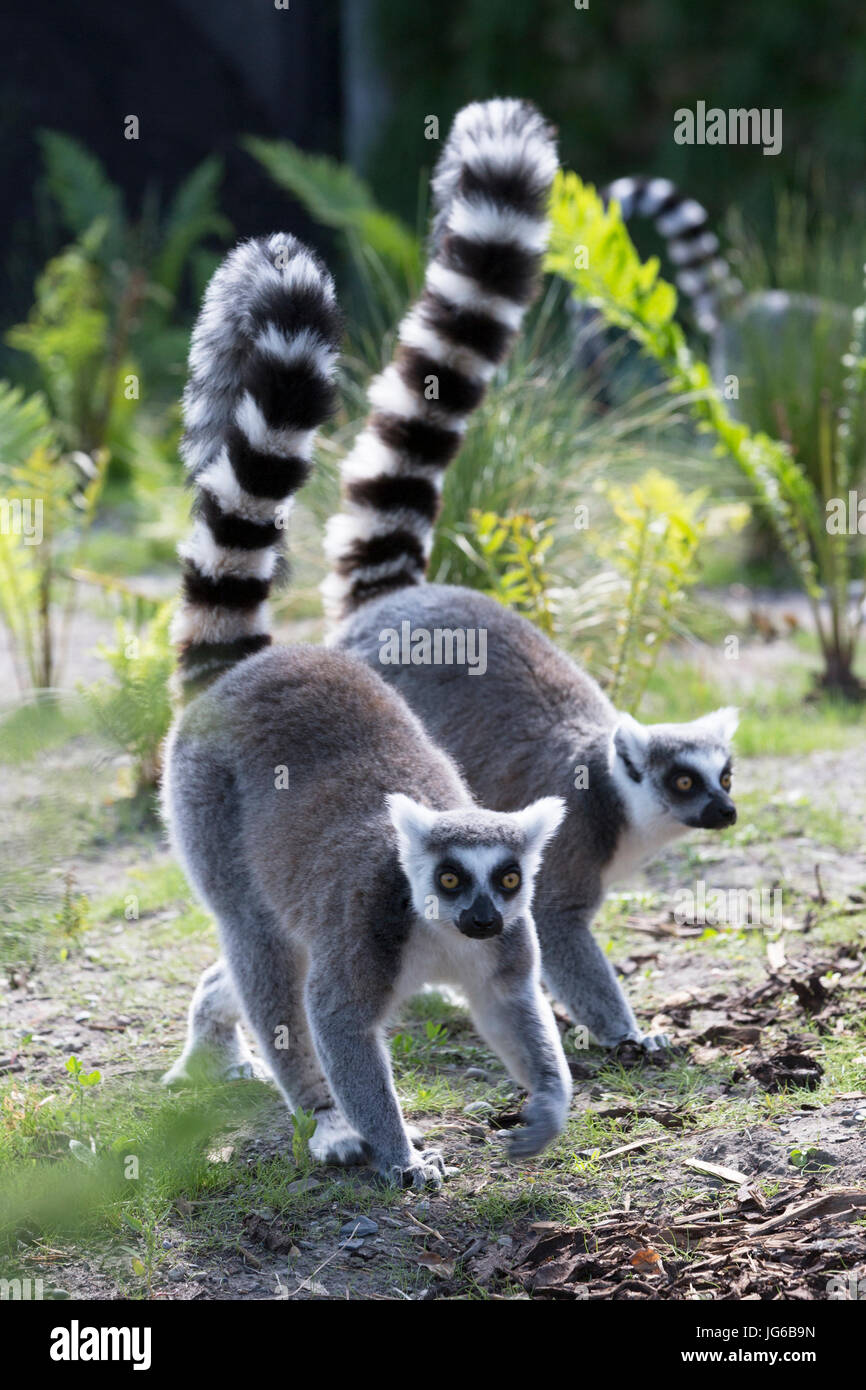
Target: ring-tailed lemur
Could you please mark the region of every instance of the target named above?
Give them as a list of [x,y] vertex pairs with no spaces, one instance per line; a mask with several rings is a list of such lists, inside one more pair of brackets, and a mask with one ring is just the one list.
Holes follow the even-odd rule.
[[369,386],[371,413],[342,467],[343,511],[328,522],[326,548],[333,569],[322,587],[328,609],[333,615],[387,590],[419,582],[424,576],[446,467],[460,447],[469,414],[477,407],[498,364],[504,359],[537,287],[538,274],[548,235],[546,206],[558,159],[552,132],[531,104],[511,99],[471,104],[459,113],[434,172],[431,252],[421,296],[400,324],[395,359]]
[[[729,747],[736,711],[721,710],[686,724],[645,726],[616,711],[596,683],[522,617],[470,589],[423,584],[442,473],[459,443],[468,413],[514,334],[538,276],[546,235],[545,206],[557,159],[550,136],[534,109],[516,101],[471,106],[459,114],[433,180],[436,217],[423,297],[402,324],[396,360],[369,388],[373,412],[344,465],[344,511],[330,525],[327,544],[334,571],[323,586],[332,616],[341,620],[334,643],[363,657],[402,693],[435,739],[455,757],[481,801],[504,810],[538,795],[556,793],[566,798],[570,813],[545,862],[537,887],[543,976],[554,995],[606,1047],[631,1038],[652,1047],[661,1040],[643,1035],[610,964],[589,929],[611,881],[692,827],[719,828],[735,821]],[[452,664],[382,664],[384,637],[406,623],[410,632],[486,632],[487,668],[482,680]],[[421,377],[447,379],[448,391],[429,401]]]
[[[754,418],[747,395],[754,378],[772,376],[776,363],[781,374],[777,384],[782,397],[792,400],[813,395],[825,383],[816,377],[814,355],[803,348],[817,337],[822,344],[829,334],[836,351],[822,354],[826,361],[838,361],[847,347],[851,331],[851,308],[815,295],[777,289],[746,292],[723,255],[707,210],[668,179],[625,175],[600,191],[605,202],[616,200],[626,223],[636,218],[650,220],[665,244],[666,254],[674,269],[676,286],[689,303],[696,326],[708,337],[710,364],[719,387],[732,372],[738,376],[737,400],[742,400],[741,411],[754,427],[778,430],[780,422]],[[581,355],[598,355],[598,346],[593,347],[591,335],[580,332]],[[592,314],[602,336],[606,332],[600,317],[578,305],[576,311],[578,320]]]
[[616,180],[600,192],[605,203],[618,202],[625,223],[636,217],[652,221],[656,231],[664,241],[668,258],[675,269],[675,282],[682,294],[690,301],[697,326],[711,336],[719,327],[720,304],[741,295],[742,289],[721,252],[719,239],[711,228],[709,214],[699,202],[685,195],[669,179],[626,176]]
[[340,320],[331,279],[319,261],[290,236],[244,243],[229,255],[210,283],[192,340],[183,453],[196,490],[196,523],[184,556],[183,596],[173,633],[180,647],[178,680],[187,702],[167,739],[164,807],[173,842],[191,882],[218,922],[225,959],[202,980],[191,1008],[186,1051],[166,1080],[175,1082],[207,1054],[218,1064],[242,1060],[238,1000],[288,1104],[316,1112],[312,1153],[325,1162],[371,1161],[379,1171],[406,1184],[438,1183],[444,1166],[438,1151],[414,1152],[395,1092],[381,1026],[398,1001],[430,981],[456,985],[467,997],[479,1029],[530,1096],[509,1148],[514,1157],[536,1153],[558,1134],[567,1116],[571,1082],[553,1016],[540,988],[537,945],[530,907],[533,881],[545,843],[555,832],[565,808],[550,797],[511,815],[478,809],[449,756],[437,749],[406,705],[374,672],[350,654],[303,646],[276,648],[268,632],[267,600],[286,515],[294,493],[308,474],[315,429],[331,409]]

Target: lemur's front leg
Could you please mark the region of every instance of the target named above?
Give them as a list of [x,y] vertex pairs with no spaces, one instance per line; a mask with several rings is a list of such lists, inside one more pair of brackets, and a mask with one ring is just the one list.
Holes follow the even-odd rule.
[[660,1050],[670,1045],[666,1034],[644,1034],[610,963],[590,929],[592,913],[583,910],[545,909],[538,907],[538,926],[542,955],[542,977],[553,995],[564,1007],[575,1024],[585,1026],[599,1045],[612,1049],[625,1040],[637,1042],[649,1051]]
[[537,971],[537,950],[529,925],[520,922],[517,937],[513,929],[499,947],[500,963],[491,981],[468,992],[472,1016],[481,1035],[498,1054],[515,1080],[530,1093],[523,1110],[521,1127],[510,1132],[507,1139],[510,1154],[517,1159],[541,1152],[562,1130],[566,1122],[572,1090],[570,1074],[551,1007],[542,992]]
[[306,988],[306,1012],[316,1049],[337,1102],[369,1151],[371,1164],[388,1180],[409,1187],[439,1186],[446,1171],[442,1155],[436,1150],[417,1151],[413,1145],[414,1136],[405,1123],[393,1081],[389,1055],[381,1033],[380,1020],[387,1011],[389,982],[383,982],[379,1000],[352,971],[350,962],[344,961],[338,966],[332,959],[312,964]]

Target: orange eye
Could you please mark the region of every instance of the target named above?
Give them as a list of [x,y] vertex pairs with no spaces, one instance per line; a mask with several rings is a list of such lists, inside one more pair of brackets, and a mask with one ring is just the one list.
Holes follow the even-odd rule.
[[690,791],[693,785],[693,778],[684,774],[676,778],[675,786],[678,791],[684,793]]
[[519,888],[521,881],[521,875],[516,869],[507,871],[501,878],[500,882],[502,889],[508,892],[514,892]]
[[455,892],[459,886],[459,878],[452,870],[444,870],[439,875],[439,884],[446,892]]
[[732,784],[732,775],[729,771],[721,775],[720,782],[722,788],[727,791],[729,790]]

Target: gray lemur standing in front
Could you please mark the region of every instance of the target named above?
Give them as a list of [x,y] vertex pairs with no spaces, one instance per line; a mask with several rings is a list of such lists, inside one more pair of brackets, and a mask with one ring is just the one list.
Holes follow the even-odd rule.
[[331,279],[319,261],[290,236],[246,242],[229,255],[210,283],[192,340],[183,452],[196,492],[196,524],[184,548],[183,597],[175,624],[181,693],[186,701],[167,743],[164,806],[175,848],[195,889],[218,921],[224,957],[201,981],[191,1008],[187,1049],[166,1080],[181,1081],[203,1060],[223,1069],[243,1058],[237,1024],[241,1009],[289,1106],[316,1112],[312,1153],[324,1162],[372,1162],[378,1171],[405,1184],[437,1183],[444,1167],[440,1153],[415,1151],[395,1091],[381,1027],[397,1003],[429,981],[453,984],[466,995],[479,1030],[530,1096],[509,1147],[514,1157],[537,1153],[560,1132],[567,1115],[571,1082],[553,1016],[540,987],[538,949],[530,907],[533,881],[543,849],[564,814],[562,801],[548,797],[514,814],[478,809],[450,758],[436,747],[396,691],[351,654],[304,646],[272,647],[266,605],[291,497],[308,475],[315,429],[331,410],[340,320]]
[[[520,616],[471,589],[423,583],[444,472],[461,443],[467,420],[497,364],[502,361],[536,286],[547,235],[546,204],[557,161],[551,134],[533,107],[513,100],[471,105],[459,114],[434,175],[431,255],[421,296],[401,325],[395,359],[370,386],[371,415],[343,465],[343,512],[332,519],[326,544],[334,571],[323,586],[339,646],[360,655],[404,696],[434,739],[455,758],[482,803],[504,810],[542,794],[556,793],[566,799],[570,814],[547,856],[536,890],[543,979],[568,1012],[605,1047],[634,1039],[653,1049],[665,1039],[643,1034],[610,964],[589,929],[610,884],[691,827],[717,828],[734,823],[729,745],[737,713],[724,708],[687,724],[644,725],[616,711],[594,680]],[[394,632],[486,633],[486,672],[450,664],[391,664]],[[424,386],[433,377],[440,385],[435,401]]]

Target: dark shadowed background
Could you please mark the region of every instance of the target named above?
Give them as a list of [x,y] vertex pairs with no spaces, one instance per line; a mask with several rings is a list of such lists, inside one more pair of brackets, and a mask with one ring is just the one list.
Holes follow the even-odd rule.
[[[424,117],[436,114],[444,131],[456,109],[471,99],[506,94],[531,96],[560,128],[564,160],[585,177],[601,181],[638,169],[674,177],[720,216],[734,196],[747,215],[761,222],[779,185],[819,194],[843,212],[862,195],[863,129],[866,106],[866,12],[860,0],[768,0],[697,6],[692,0],[592,0],[585,11],[566,0],[341,0],[289,0],[289,9],[277,9],[273,0],[149,0],[143,7],[110,0],[45,0],[37,6],[19,6],[5,16],[0,111],[0,266],[4,320],[23,312],[36,270],[64,240],[39,189],[36,132],[45,126],[75,136],[96,153],[134,210],[149,188],[167,197],[202,158],[216,152],[227,162],[220,203],[240,236],[281,226],[311,234],[309,225],[237,143],[242,134],[287,137],[302,147],[346,158],[369,177],[383,204],[415,223],[419,192],[436,148],[424,139]],[[758,149],[681,147],[673,143],[673,112],[702,100],[721,107],[782,107],[785,145],[778,158],[765,158]],[[139,141],[124,140],[124,116],[139,116]]]

